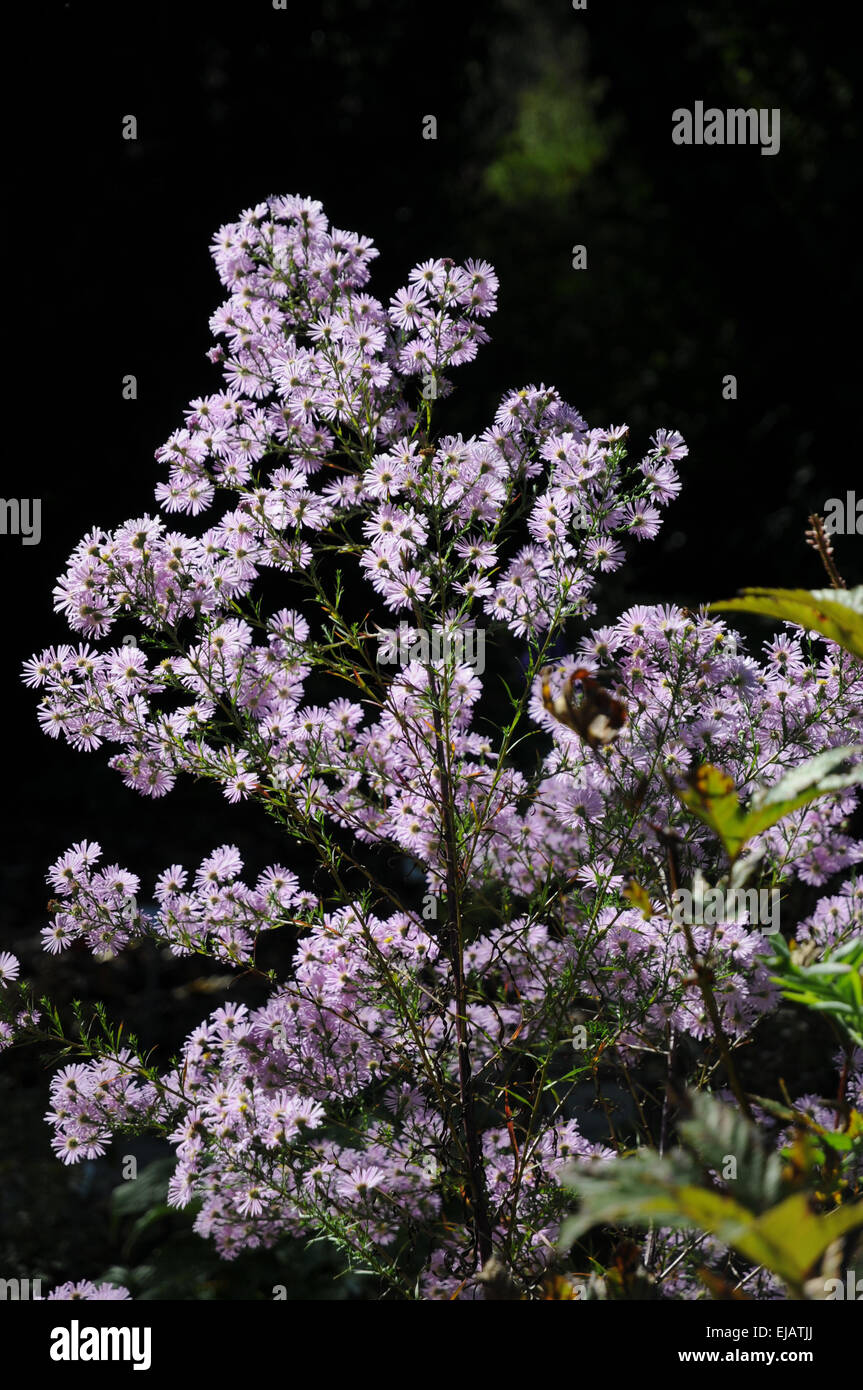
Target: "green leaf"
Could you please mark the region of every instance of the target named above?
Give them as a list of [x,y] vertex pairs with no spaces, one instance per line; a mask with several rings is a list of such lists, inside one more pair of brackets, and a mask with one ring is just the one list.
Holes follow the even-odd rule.
[[788,1123],[794,1121],[797,1113],[792,1109],[769,1098],[751,1094],[750,1099],[767,1113]]
[[[567,1220],[561,1232],[561,1243],[567,1246],[596,1224],[622,1222],[626,1224],[645,1225],[660,1217],[664,1224],[683,1226],[693,1224],[693,1220],[679,1194],[699,1190],[700,1171],[689,1156],[678,1150],[662,1159],[654,1151],[642,1151],[633,1157],[618,1160],[613,1164],[596,1161],[579,1165],[563,1175],[563,1184],[574,1186],[581,1200],[581,1210]],[[741,1207],[739,1219],[744,1220],[747,1214]],[[712,1193],[721,1201],[725,1200],[720,1194]]]
[[652,908],[649,895],[646,889],[634,879],[630,878],[626,887],[622,890],[623,896],[642,912],[643,918],[648,919],[652,916]]
[[756,1264],[764,1266],[784,1281],[799,1298],[806,1277],[831,1244],[847,1232],[863,1227],[863,1201],[846,1204],[824,1215],[813,1210],[807,1193],[798,1190],[758,1211],[752,1208],[780,1195],[781,1176],[776,1173],[777,1156],[766,1155],[757,1127],[709,1096],[691,1098],[691,1117],[681,1123],[681,1131],[703,1159],[715,1165],[724,1143],[737,1150],[738,1166],[753,1164],[753,1172],[744,1174],[734,1196],[705,1185],[691,1156],[678,1148],[662,1158],[653,1150],[611,1163],[594,1161],[574,1166],[563,1175],[564,1184],[577,1190],[581,1209],[563,1224],[560,1245],[569,1246],[595,1225],[607,1223],[640,1226],[656,1222],[665,1226],[701,1229]]
[[827,749],[789,772],[769,788],[755,792],[752,799],[752,812],[756,814],[782,806],[781,816],[788,814],[787,803],[793,803],[792,810],[819,795],[844,789],[848,786],[863,783],[863,764],[857,763],[848,773],[835,773],[833,769],[863,755],[863,744],[854,744]]
[[688,787],[676,791],[681,802],[708,825],[719,837],[731,861],[736,859],[747,841],[818,797],[863,783],[863,763],[857,762],[848,772],[834,772],[837,767],[863,755],[863,745],[850,745],[826,750],[789,772],[771,787],[758,789],[753,793],[747,808],[742,804],[732,778],[712,764],[702,764],[690,778]]
[[721,1174],[726,1157],[734,1156],[738,1176],[733,1181],[734,1197],[753,1211],[762,1211],[779,1199],[782,1180],[782,1163],[777,1153],[765,1149],[760,1132],[739,1111],[723,1104],[710,1094],[699,1092],[691,1097],[692,1115],[678,1124],[681,1136],[705,1166]]
[[745,588],[741,597],[716,602],[708,606],[708,612],[729,610],[754,613],[793,622],[811,631],[817,631],[837,643],[858,658],[863,658],[863,585],[850,591],[758,588]]
[[833,1132],[824,1132],[822,1135],[823,1142],[835,1151],[844,1153],[852,1151],[855,1147],[855,1139],[849,1134],[838,1131]]
[[111,1198],[113,1213],[115,1217],[137,1216],[155,1206],[161,1206],[166,1200],[169,1180],[175,1168],[174,1159],[167,1158],[155,1160],[146,1165],[135,1179],[122,1182],[114,1189]]
[[805,966],[796,963],[781,935],[775,934],[769,938],[774,954],[765,961],[774,972],[771,980],[781,988],[783,996],[793,1002],[834,1016],[856,1045],[863,1046],[863,938],[856,938],[825,954],[821,961]]
[[[754,1224],[750,1235],[769,1253],[758,1260],[791,1284],[801,1284],[809,1270],[835,1240],[850,1231],[863,1226],[863,1201],[845,1205],[821,1216],[812,1211],[805,1193],[799,1192],[792,1195],[763,1215]],[[749,1252],[738,1246],[744,1254]]]
[[852,968],[850,965],[842,963],[823,962],[806,967],[807,976],[819,975],[830,976],[840,975],[850,972]]
[[682,803],[699,817],[717,834],[731,859],[735,859],[744,845],[746,838],[744,829],[746,822],[732,778],[711,764],[703,764],[694,773],[687,788],[678,790],[677,794]]
[[177,1218],[177,1209],[166,1204],[162,1204],[153,1207],[146,1211],[134,1221],[123,1243],[123,1254],[129,1259],[141,1236],[151,1227],[166,1218]]

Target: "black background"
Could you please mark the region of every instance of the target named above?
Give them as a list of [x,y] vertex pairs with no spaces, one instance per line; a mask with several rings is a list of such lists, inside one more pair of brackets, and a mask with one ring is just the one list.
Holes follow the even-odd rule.
[[[859,122],[847,7],[789,3],[598,4],[577,13],[566,0],[497,0],[453,7],[410,0],[322,0],[275,11],[269,0],[234,4],[89,6],[73,2],[29,14],[8,59],[23,83],[7,122],[7,393],[4,495],[42,497],[42,544],[0,536],[6,600],[3,675],[5,806],[2,947],[15,950],[33,975],[37,929],[45,924],[45,869],[74,839],[99,839],[109,859],[151,877],[173,859],[191,865],[217,844],[235,840],[255,865],[278,851],[257,809],[231,808],[211,789],[182,784],[165,802],[144,802],[107,769],[105,752],[85,756],[40,735],[34,694],[19,685],[21,661],[69,634],[52,609],[51,589],[82,534],[154,510],[155,450],[180,423],[188,399],[219,390],[220,374],[206,359],[209,316],[224,298],[207,250],[216,229],[271,193],[298,193],[320,199],[333,224],[372,236],[381,253],[370,288],[386,302],[417,261],[439,255],[488,257],[502,279],[491,344],[454,375],[457,391],[441,410],[441,429],[481,432],[504,391],[531,382],[551,383],[595,425],[627,421],[638,450],[658,425],[681,429],[690,447],[682,493],[657,541],[642,545],[608,590],[611,612],[635,601],[709,602],[747,584],[819,587],[828,582],[803,538],[808,513],[863,481],[858,462]],[[750,147],[679,148],[671,142],[671,112],[695,104],[781,108],[781,152],[771,158]],[[165,978],[150,963],[108,971],[77,955],[38,967],[55,994],[113,995],[114,1011],[153,1021]],[[20,1071],[41,1107],[47,1082],[40,1062],[16,1057],[3,1063],[7,1077]],[[836,558],[850,585],[861,580],[861,538],[837,539]],[[168,1031],[175,1046],[203,1007],[175,1004]],[[588,271],[571,269],[573,245],[587,246]],[[122,376],[137,376],[138,400],[122,400]],[[722,376],[737,376],[738,400],[722,400]],[[122,140],[124,115],[137,116],[138,140]],[[421,138],[425,115],[437,117],[437,140]],[[49,1132],[35,1132],[42,1162]]]

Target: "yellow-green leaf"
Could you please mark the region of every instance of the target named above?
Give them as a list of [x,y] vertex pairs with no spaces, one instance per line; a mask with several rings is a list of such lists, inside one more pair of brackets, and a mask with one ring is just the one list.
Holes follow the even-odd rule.
[[825,1214],[812,1212],[805,1192],[797,1192],[755,1219],[746,1238],[749,1249],[738,1243],[740,1251],[771,1269],[787,1282],[799,1285],[814,1264],[833,1242],[846,1233],[863,1225],[863,1202],[845,1205]]
[[731,859],[736,858],[747,838],[745,833],[746,817],[741,807],[733,779],[720,769],[710,764],[702,764],[690,779],[689,787],[678,790],[679,799],[718,835]]
[[[683,789],[678,790],[679,799],[719,836],[732,862],[736,859],[745,843],[817,797],[863,783],[863,745],[851,745],[826,750],[788,773],[773,786],[756,790],[747,808],[742,805],[732,779],[720,769],[710,764],[700,766]],[[855,763],[847,772],[838,772],[833,770],[848,762]]]
[[644,918],[649,919],[653,913],[649,895],[646,889],[634,879],[630,879],[623,891],[623,896],[629,900],[636,907],[640,909]]
[[858,658],[863,659],[863,585],[851,590],[822,590],[755,588],[743,589],[740,597],[715,602],[707,607],[709,612],[731,610],[758,614],[792,622],[812,631],[817,631],[837,643]]

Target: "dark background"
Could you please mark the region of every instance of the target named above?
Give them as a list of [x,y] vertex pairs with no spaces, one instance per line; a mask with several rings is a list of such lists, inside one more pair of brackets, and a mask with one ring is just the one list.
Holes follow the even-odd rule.
[[[217,844],[235,840],[256,868],[279,852],[257,809],[229,808],[214,790],[183,784],[163,802],[146,802],[124,787],[101,754],[85,756],[39,735],[35,694],[19,686],[21,660],[68,635],[52,609],[51,588],[84,532],[154,510],[155,450],[179,424],[188,399],[218,390],[221,376],[206,360],[209,315],[224,298],[207,250],[216,229],[274,192],[319,198],[334,225],[370,235],[380,250],[371,288],[385,303],[417,261],[439,255],[487,257],[502,278],[491,343],[454,375],[457,391],[440,409],[440,428],[480,433],[504,391],[531,382],[551,383],[595,425],[628,422],[638,451],[658,425],[681,429],[690,447],[682,490],[657,541],[639,546],[608,592],[613,611],[635,601],[709,602],[747,583],[818,587],[828,582],[803,536],[809,513],[863,480],[857,456],[860,153],[855,64],[846,6],[804,3],[598,3],[574,12],[568,0],[497,0],[454,7],[411,0],[321,0],[275,12],[269,0],[230,5],[91,7],[73,2],[34,14],[10,59],[25,83],[6,127],[16,166],[7,172],[8,398],[4,494],[42,497],[42,544],[0,536],[6,598],[3,676],[6,827],[0,948],[20,953],[25,973],[58,998],[102,997],[166,1057],[214,1000],[195,992],[202,967],[170,965],[145,949],[108,970],[78,952],[47,963],[33,944],[46,919],[45,869],[74,839],[100,839],[107,857],[140,872],[145,884],[173,859],[192,865]],[[0,1063],[8,1226],[0,1263],[58,1278],[99,1273],[120,1255],[104,1201],[119,1169],[70,1174],[52,1160],[43,1123],[48,1071],[32,1050]],[[754,147],[676,147],[671,140],[671,112],[695,104],[781,108],[781,152],[770,158]],[[850,586],[861,579],[861,538],[837,538],[836,559]],[[587,245],[588,270],[571,269],[573,245]],[[138,400],[122,400],[122,376],[137,376]],[[737,376],[738,400],[722,400],[722,376]],[[160,1251],[185,1237],[156,1224]],[[137,116],[138,140],[121,139],[124,115]],[[425,115],[437,117],[437,140],[421,138]],[[217,1297],[252,1296],[216,1280]]]

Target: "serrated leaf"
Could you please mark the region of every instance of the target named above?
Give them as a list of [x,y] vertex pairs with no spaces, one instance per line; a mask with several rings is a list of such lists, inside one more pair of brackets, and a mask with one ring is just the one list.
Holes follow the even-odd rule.
[[699,1185],[697,1170],[692,1173],[692,1182],[677,1171],[681,1154],[662,1159],[653,1154],[617,1160],[613,1168],[627,1170],[612,1174],[606,1171],[613,1166],[604,1162],[591,1173],[583,1169],[572,1178],[582,1202],[581,1210],[566,1221],[561,1232],[561,1243],[568,1246],[593,1226],[604,1223],[643,1226],[655,1221],[677,1227],[697,1225],[712,1231],[720,1226],[737,1235],[752,1218],[752,1214],[725,1195]]
[[708,606],[708,612],[733,610],[758,614],[792,622],[811,631],[816,631],[836,642],[856,657],[863,658],[863,587],[851,591],[759,588],[745,588],[740,597],[719,601]]
[[[805,1278],[830,1245],[847,1232],[863,1227],[863,1202],[848,1204],[823,1215],[814,1211],[805,1192],[796,1192],[758,1213],[731,1196],[692,1180],[694,1162],[679,1148],[662,1158],[652,1150],[610,1163],[582,1163],[566,1171],[563,1183],[576,1189],[582,1203],[579,1212],[564,1222],[559,1243],[568,1247],[594,1225],[607,1223],[642,1226],[655,1222],[672,1227],[695,1228],[705,1231],[749,1260],[774,1272],[800,1298]],[[690,1140],[706,1158],[729,1139],[742,1148],[742,1156],[756,1154],[760,1140],[756,1127],[732,1111],[728,1119],[718,1115],[713,1098],[693,1098],[693,1116],[684,1122]]]
[[733,1157],[736,1161],[737,1177],[732,1180],[732,1195],[752,1211],[760,1212],[778,1200],[782,1181],[782,1164],[777,1154],[766,1151],[759,1132],[740,1112],[722,1103],[708,1093],[698,1092],[692,1098],[692,1116],[679,1122],[678,1128],[683,1139],[695,1152],[705,1165],[721,1174],[726,1158]]

